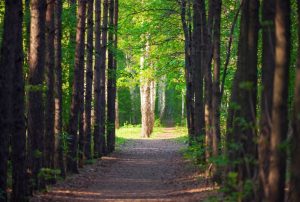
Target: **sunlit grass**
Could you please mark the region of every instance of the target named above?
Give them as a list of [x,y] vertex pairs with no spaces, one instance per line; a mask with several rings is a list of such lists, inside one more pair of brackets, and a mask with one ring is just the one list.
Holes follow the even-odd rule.
[[[123,144],[127,141],[131,139],[142,139],[141,134],[141,126],[125,126],[127,127],[122,127],[116,131],[116,145],[117,147]],[[171,139],[175,141],[178,142],[186,143],[188,139],[187,134],[187,129],[184,127],[175,127],[173,128],[172,129],[172,133],[174,134],[174,138]],[[149,139],[159,139],[160,134],[168,132],[166,128],[160,127],[155,127],[154,130]]]

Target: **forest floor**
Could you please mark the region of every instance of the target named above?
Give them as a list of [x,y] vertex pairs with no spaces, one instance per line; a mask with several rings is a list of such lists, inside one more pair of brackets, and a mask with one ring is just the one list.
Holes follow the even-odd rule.
[[217,190],[188,160],[184,159],[181,151],[188,146],[182,141],[178,141],[179,137],[174,128],[164,128],[160,133],[156,134],[154,138],[150,139],[130,139],[120,146],[114,154],[103,158],[92,165],[88,165],[80,170],[80,174],[71,176],[50,188],[47,193],[36,194],[31,200],[32,202],[45,201],[107,201],[203,201],[216,194]]

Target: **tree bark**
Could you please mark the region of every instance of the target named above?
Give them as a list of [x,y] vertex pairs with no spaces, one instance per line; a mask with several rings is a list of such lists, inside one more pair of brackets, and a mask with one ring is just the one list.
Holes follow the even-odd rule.
[[23,20],[22,1],[18,0],[14,5],[14,10],[16,10],[17,15],[13,16],[17,20],[16,31],[15,62],[13,72],[13,77],[12,108],[13,119],[12,120],[13,127],[12,128],[12,139],[11,137],[12,145],[12,182],[12,190],[11,201],[14,202],[24,201],[28,201],[28,185],[26,169],[26,139],[25,116],[25,95],[24,86],[23,63],[23,49],[22,26]]
[[55,33],[54,26],[54,0],[47,0],[46,19],[46,64],[45,62],[46,78],[47,91],[46,95],[45,114],[45,155],[45,166],[49,168],[54,168],[54,156],[55,152],[54,148],[55,144],[54,127],[54,114],[55,110],[54,97],[54,37]]
[[202,25],[203,21],[202,20],[202,7],[204,3],[204,0],[195,0],[193,4],[193,8],[194,12],[193,19],[194,27],[192,39],[193,43],[192,51],[193,79],[193,83],[195,91],[194,92],[194,128],[195,130],[193,139],[200,141],[201,137],[203,137],[204,133],[204,119],[203,96],[203,73],[202,59],[203,49],[201,46]]
[[192,58],[191,60],[192,54],[192,41],[191,26],[191,22],[190,18],[191,12],[189,12],[190,8],[190,0],[188,0],[188,5],[186,1],[187,0],[182,0],[181,5],[181,19],[184,32],[185,42],[185,69],[186,91],[186,107],[187,121],[188,131],[190,142],[191,144],[191,141],[194,137],[194,98],[193,81],[192,74],[193,76]]
[[[228,155],[230,160],[240,160],[239,164],[233,167],[229,165],[229,169],[238,172],[238,180],[242,185],[248,179],[252,179],[254,175],[255,167],[254,163],[247,161],[247,159],[256,159],[256,147],[255,143],[256,133],[256,119],[257,85],[257,54],[258,32],[258,12],[259,4],[258,0],[253,0],[249,1],[245,1],[242,6],[242,13],[240,26],[240,34],[238,52],[238,62],[233,85],[231,100],[231,105],[229,108],[227,126]],[[250,194],[239,199],[241,200],[246,201],[250,201],[254,194],[248,193]],[[240,186],[241,192],[244,186]],[[236,145],[233,147],[229,146],[232,144]]]
[[[300,201],[300,193],[299,189],[300,185],[300,161],[299,157],[300,149],[298,144],[300,141],[300,45],[298,44],[298,57],[296,73],[295,95],[294,111],[293,116],[293,128],[291,154],[291,168],[290,189],[290,201]],[[298,24],[300,21],[300,2],[299,0],[297,1],[298,11]],[[300,42],[300,30],[298,27],[298,43]]]
[[258,189],[258,196],[259,200],[266,200],[268,191],[267,192],[268,183],[269,163],[270,147],[271,125],[273,90],[274,75],[275,57],[275,40],[274,25],[275,3],[273,0],[263,0],[263,15],[262,32],[263,36],[262,63],[262,84],[261,107],[260,130],[259,142],[258,146],[259,156],[259,180],[260,186]]
[[29,69],[29,81],[28,81],[30,88],[28,95],[29,99],[28,110],[28,136],[30,147],[30,156],[32,175],[35,181],[35,189],[43,187],[42,182],[38,179],[38,175],[40,170],[43,166],[44,144],[44,113],[43,90],[44,75],[45,57],[45,27],[46,1],[42,0],[31,0],[30,4],[31,12],[30,38]]
[[65,156],[63,152],[62,139],[63,132],[62,111],[62,105],[63,101],[62,94],[62,65],[61,67],[62,59],[62,46],[61,42],[62,38],[62,0],[55,0],[54,11],[54,19],[55,35],[54,40],[55,68],[55,79],[54,94],[55,106],[54,131],[55,137],[54,160],[54,164],[55,168],[60,168],[62,178],[66,176]]
[[[93,73],[93,34],[94,28],[93,30],[94,22],[93,24],[94,8],[94,0],[90,0],[88,1],[87,18],[87,27],[88,25],[87,34],[87,54],[86,75],[86,84],[85,105],[85,128],[84,126],[85,132],[85,156],[88,160],[92,158],[91,151],[91,138],[92,134],[91,127],[91,121],[92,99],[92,95]],[[99,41],[101,36],[97,36],[100,38],[97,38]],[[99,26],[98,29],[100,30]],[[99,13],[96,14],[99,15]]]
[[81,103],[81,97],[83,97],[82,91],[83,87],[84,61],[84,44],[85,26],[86,4],[86,0],[79,0],[78,4],[77,19],[76,43],[75,56],[74,76],[73,87],[71,110],[69,124],[69,133],[70,139],[69,145],[70,145],[68,154],[67,159],[67,168],[69,172],[74,173],[78,173],[78,135],[79,115]]
[[18,17],[22,17],[19,14],[20,10],[19,6],[15,9],[15,4],[20,4],[20,2],[16,0],[17,1],[5,0],[5,9],[4,20],[3,35],[0,56],[0,68],[1,72],[0,79],[0,114],[1,112],[0,120],[0,162],[1,160],[0,168],[0,201],[7,201],[7,173],[8,169],[7,165],[9,148],[9,140],[11,132],[12,125],[11,120],[11,114],[12,88],[12,79],[15,67],[15,52],[17,44],[16,43],[16,36],[18,29],[17,29],[19,20]]
[[290,1],[288,0],[283,1],[277,0],[275,2],[275,38],[276,42],[275,51],[275,66],[274,81],[273,96],[272,119],[272,129],[270,143],[271,141],[270,154],[270,163],[268,181],[269,186],[268,188],[269,194],[268,201],[277,202],[284,201],[285,190],[286,158],[286,149],[281,147],[286,140],[288,128],[288,93],[290,54]]
[[114,151],[115,147],[115,109],[116,89],[116,71],[114,61],[115,54],[114,53],[115,49],[114,48],[115,33],[116,29],[115,18],[115,0],[110,0],[109,5],[109,27],[108,42],[109,46],[108,51],[108,66],[107,97],[107,151],[110,153]]

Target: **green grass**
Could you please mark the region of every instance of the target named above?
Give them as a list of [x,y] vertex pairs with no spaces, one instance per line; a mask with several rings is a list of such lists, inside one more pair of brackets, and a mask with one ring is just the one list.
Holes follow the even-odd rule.
[[[123,144],[127,141],[131,139],[141,139],[141,126],[127,126],[121,128],[116,131],[116,146],[118,147]],[[184,127],[176,127],[174,131],[175,134],[176,132],[176,138],[173,139],[174,141],[186,143],[188,139],[187,134],[187,129]],[[164,128],[162,127],[155,127],[149,139],[157,139],[159,134],[164,132]]]

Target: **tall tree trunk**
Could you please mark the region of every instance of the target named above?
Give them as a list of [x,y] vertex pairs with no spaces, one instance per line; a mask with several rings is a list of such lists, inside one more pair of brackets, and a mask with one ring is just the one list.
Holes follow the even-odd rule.
[[45,23],[46,5],[46,1],[42,0],[31,0],[30,4],[31,10],[30,40],[29,69],[29,82],[30,89],[28,95],[29,99],[28,112],[28,135],[30,147],[30,158],[31,164],[32,174],[35,180],[35,188],[41,188],[42,184],[38,177],[40,170],[43,166],[44,144],[44,116],[43,87],[44,77],[45,55]]
[[102,33],[102,42],[101,51],[100,56],[101,54],[100,75],[100,106],[99,104],[100,110],[99,123],[100,131],[99,154],[103,154],[107,153],[107,149],[106,142],[105,134],[106,128],[105,129],[106,123],[106,88],[106,63],[107,57],[106,55],[107,51],[107,47],[108,23],[108,11],[109,9],[108,4],[108,0],[104,0],[103,5],[103,12]]
[[55,0],[54,11],[55,11],[54,18],[55,36],[54,40],[55,60],[54,58],[55,64],[55,84],[54,89],[55,111],[54,128],[55,126],[54,134],[55,132],[54,164],[55,168],[60,168],[62,177],[65,177],[66,173],[65,159],[64,156],[62,142],[63,129],[62,114],[62,104],[63,100],[62,95],[62,64],[61,66],[62,58],[62,46],[61,42],[62,38],[62,0]]
[[[93,24],[94,8],[94,0],[88,0],[87,19],[87,24],[88,28],[87,33],[87,54],[86,75],[86,84],[85,105],[85,128],[84,126],[85,132],[85,156],[88,160],[92,158],[91,151],[91,132],[92,134],[91,127],[91,121],[92,99],[92,95],[93,73],[93,28],[94,22]],[[98,37],[99,42],[97,43],[100,43],[100,33]],[[100,28],[98,27],[98,28],[100,32]],[[96,14],[99,15],[99,13]]]
[[107,96],[107,149],[109,153],[113,152],[115,148],[115,109],[116,89],[115,85],[116,77],[116,71],[114,61],[115,54],[114,53],[114,47],[115,29],[115,19],[114,21],[115,15],[115,0],[110,0],[109,5],[109,29],[108,42],[109,46],[108,51],[108,65]]
[[[213,69],[212,92],[212,146],[212,153],[213,157],[217,157],[219,153],[220,133],[220,107],[221,103],[220,90],[220,62],[220,31],[221,15],[221,11],[222,1],[220,0],[214,0],[212,1],[213,13],[214,13],[213,18],[213,22],[211,26],[212,31],[212,35],[213,65]],[[220,177],[216,167],[216,165],[214,165],[213,172],[214,178],[216,179]]]
[[[291,168],[290,189],[290,196],[291,194],[290,200],[293,201],[300,201],[300,189],[299,191],[300,183],[300,161],[299,157],[300,149],[298,143],[299,145],[300,139],[300,43],[299,45],[300,39],[300,30],[298,27],[298,57],[296,73],[295,97],[294,109],[293,118],[293,132],[292,139],[291,160]],[[298,11],[298,23],[300,23],[300,2],[299,0],[297,1]]]
[[[96,157],[99,157],[104,154],[106,149],[105,136],[105,119],[106,105],[105,88],[106,60],[107,38],[107,32],[108,10],[108,0],[104,0],[103,5],[103,17],[102,28],[100,30],[101,20],[101,0],[96,0],[95,9],[96,14],[95,19],[95,50],[96,54],[95,57],[94,80],[94,88],[95,104],[94,108],[95,112],[94,137],[94,152]],[[101,31],[102,30],[102,44],[101,41]]]
[[115,107],[115,117],[116,115],[115,120],[115,128],[118,129],[120,128],[120,124],[119,120],[120,122],[119,117],[119,107],[118,92],[116,96]]
[[7,186],[7,164],[8,158],[9,138],[11,133],[10,128],[11,130],[11,113],[10,108],[11,110],[12,87],[12,77],[14,72],[15,66],[16,35],[18,24],[19,19],[15,16],[21,17],[18,12],[21,10],[15,8],[15,4],[19,4],[18,0],[13,1],[9,0],[6,0],[5,3],[4,26],[0,57],[0,68],[1,72],[0,77],[0,134],[0,193],[0,201],[7,201],[7,192],[6,194]]
[[290,54],[290,1],[288,0],[282,1],[280,0],[276,0],[275,7],[275,38],[276,42],[275,53],[275,66],[274,81],[273,96],[272,119],[272,129],[270,143],[271,141],[269,175],[268,179],[269,189],[269,194],[268,201],[277,202],[284,201],[285,190],[286,158],[286,150],[279,146],[286,141],[288,126],[288,93]]
[[[256,159],[256,147],[255,143],[256,133],[256,119],[257,85],[257,53],[258,31],[258,9],[259,5],[258,0],[253,0],[249,1],[245,1],[242,6],[242,11],[239,43],[238,52],[238,62],[233,85],[231,101],[232,105],[230,106],[228,114],[229,114],[227,124],[227,144],[235,144],[235,147],[227,147],[230,160],[238,160],[241,162],[234,168],[230,168],[239,173],[238,174],[238,181],[243,184],[248,179],[252,179],[255,173],[254,164],[246,159]],[[254,195],[250,192],[248,196],[244,196],[239,200],[250,200]],[[241,192],[244,186],[241,186]]]
[[161,79],[158,84],[158,101],[159,117],[161,122],[163,121],[165,113],[166,105],[166,76],[164,75]]
[[194,25],[193,36],[192,58],[193,72],[193,83],[195,91],[194,92],[194,97],[195,101],[194,106],[194,129],[195,127],[194,136],[194,140],[199,140],[202,135],[203,137],[204,133],[204,119],[203,96],[203,69],[202,62],[203,56],[202,58],[203,49],[201,46],[201,35],[203,30],[202,29],[202,7],[204,3],[204,0],[194,0],[193,7],[194,12],[193,21]]
[[259,182],[260,186],[258,190],[258,196],[259,200],[266,200],[268,191],[267,192],[268,183],[269,163],[270,147],[271,125],[272,104],[273,94],[274,73],[275,59],[275,40],[274,25],[275,3],[273,0],[263,0],[263,25],[262,30],[263,34],[262,71],[262,83],[261,108],[260,129],[259,144],[258,148],[259,154]]
[[46,21],[46,65],[45,63],[46,77],[47,91],[46,95],[45,114],[45,155],[45,166],[49,168],[54,168],[54,148],[55,144],[54,131],[54,112],[55,108],[54,101],[54,37],[55,33],[54,26],[54,0],[47,0]]
[[155,80],[152,80],[150,84],[150,98],[151,102],[150,100],[151,106],[151,115],[150,119],[151,123],[150,127],[151,129],[151,133],[153,132],[155,120],[155,112],[156,96],[156,84]]
[[69,133],[70,139],[69,146],[70,144],[67,160],[68,165],[67,166],[68,171],[72,173],[78,173],[78,136],[79,115],[81,104],[81,100],[83,96],[82,91],[83,87],[84,61],[84,44],[85,26],[86,4],[86,0],[79,0],[78,4],[77,19],[76,43],[75,57],[74,76],[73,87],[72,100],[70,117],[69,124]]
[[151,104],[150,81],[146,78],[141,80],[140,88],[141,100],[141,106],[142,124],[142,133],[141,135],[143,138],[150,137],[151,133]]
[[193,81],[192,77],[193,73],[193,69],[191,57],[192,57],[192,43],[191,28],[190,11],[189,13],[190,7],[190,0],[188,0],[187,4],[186,0],[182,0],[181,5],[181,19],[184,32],[185,42],[185,69],[186,91],[186,108],[187,120],[188,132],[190,140],[192,140],[194,136],[194,104],[194,100]]
[[28,201],[28,185],[26,169],[26,140],[25,117],[25,95],[24,86],[23,63],[23,50],[22,25],[23,21],[22,2],[23,1],[19,0],[14,4],[14,10],[16,10],[17,15],[13,16],[17,20],[16,31],[15,62],[13,72],[13,88],[12,97],[15,99],[12,99],[12,112],[13,116],[12,123],[13,124],[12,131],[12,151],[12,190],[11,201],[14,202],[24,201]]

